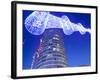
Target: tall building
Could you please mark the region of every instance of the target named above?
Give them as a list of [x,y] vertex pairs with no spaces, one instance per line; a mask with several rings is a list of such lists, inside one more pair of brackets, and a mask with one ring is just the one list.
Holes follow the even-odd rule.
[[66,56],[64,46],[63,36],[63,32],[62,29],[52,28],[48,29],[47,28],[43,34],[42,38],[40,39],[40,43],[39,47],[36,52],[35,54],[34,52],[33,59],[31,67],[32,69],[35,68],[35,69],[42,68],[53,68],[66,67],[67,65],[67,60],[65,54]]

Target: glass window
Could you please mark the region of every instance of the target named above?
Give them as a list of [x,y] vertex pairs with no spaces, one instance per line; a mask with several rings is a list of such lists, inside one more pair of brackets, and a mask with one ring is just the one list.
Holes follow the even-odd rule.
[[55,49],[58,51],[60,51],[60,49],[58,48]]
[[47,57],[52,57],[52,54],[47,54]]
[[56,51],[56,48],[54,46],[53,51]]
[[59,38],[55,37],[52,38],[55,40],[59,40]]
[[48,46],[48,49],[52,48],[50,47],[52,46]]
[[59,37],[59,35],[57,34],[54,35],[57,37]]

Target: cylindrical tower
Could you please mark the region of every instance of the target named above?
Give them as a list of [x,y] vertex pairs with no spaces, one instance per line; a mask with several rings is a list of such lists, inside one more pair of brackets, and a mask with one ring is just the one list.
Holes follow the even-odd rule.
[[35,63],[34,61],[35,66],[34,64],[35,67],[33,68],[51,68],[66,67],[67,66],[67,62],[66,58],[65,54],[66,56],[65,52],[63,38],[63,33],[62,29],[52,28],[50,29],[46,29],[44,33],[43,32],[43,36],[40,41],[40,47],[39,48],[41,49],[38,49],[38,54],[37,52],[38,56],[38,58],[37,56]]

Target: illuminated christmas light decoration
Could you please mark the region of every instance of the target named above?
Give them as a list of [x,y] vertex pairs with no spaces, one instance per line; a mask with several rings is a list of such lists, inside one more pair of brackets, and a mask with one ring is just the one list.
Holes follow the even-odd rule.
[[63,15],[62,17],[58,17],[51,14],[50,13],[50,12],[43,11],[45,12],[41,11],[35,11],[29,15],[26,19],[25,22],[25,26],[28,31],[32,34],[35,35],[39,35],[44,34],[42,33],[46,30],[44,29],[55,28],[59,28],[63,29],[63,32],[67,35],[69,35],[76,31],[77,31],[81,32],[79,33],[83,35],[84,34],[87,32],[91,34],[91,30],[89,28],[85,28],[81,23],[74,24],[76,23],[71,22],[69,18],[67,16]]

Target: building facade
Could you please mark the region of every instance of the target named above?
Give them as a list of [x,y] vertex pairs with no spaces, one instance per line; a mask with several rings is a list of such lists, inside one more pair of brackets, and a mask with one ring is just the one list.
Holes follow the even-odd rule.
[[40,43],[39,47],[36,52],[35,54],[34,52],[32,64],[31,66],[31,69],[46,68],[58,68],[65,67],[67,66],[67,62],[66,55],[64,47],[63,34],[63,33],[62,29],[56,28],[49,28],[51,29],[46,29],[44,33],[43,34],[42,38],[40,39]]

